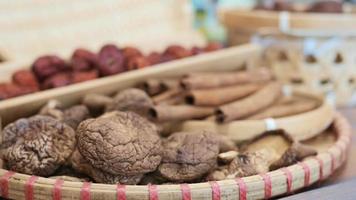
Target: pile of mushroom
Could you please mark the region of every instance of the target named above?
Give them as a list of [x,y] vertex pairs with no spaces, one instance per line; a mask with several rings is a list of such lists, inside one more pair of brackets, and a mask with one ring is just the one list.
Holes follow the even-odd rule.
[[[255,139],[239,144],[220,134],[203,130],[191,132],[185,132],[179,131],[179,121],[187,119],[183,112],[179,111],[173,115],[182,117],[164,121],[152,119],[152,109],[175,102],[181,101],[181,90],[177,90],[177,84],[167,81],[163,87],[160,83],[156,89],[150,86],[147,92],[134,88],[119,91],[113,98],[96,94],[89,94],[83,98],[82,103],[65,109],[58,101],[51,100],[41,109],[37,115],[27,118],[20,119],[6,126],[3,131],[1,148],[2,158],[7,169],[27,174],[59,178],[70,181],[77,181],[88,180],[100,183],[142,184],[185,183],[200,182],[210,180],[220,180],[253,175],[265,172],[292,164],[316,153],[315,150],[289,137],[287,132],[279,131],[266,133]],[[211,114],[211,110],[207,109],[195,112],[195,117],[199,118]],[[182,104],[185,110],[191,111],[191,107]],[[151,97],[152,94],[159,94],[159,97]],[[162,88],[167,91],[161,95]],[[255,91],[259,86],[250,89]]]

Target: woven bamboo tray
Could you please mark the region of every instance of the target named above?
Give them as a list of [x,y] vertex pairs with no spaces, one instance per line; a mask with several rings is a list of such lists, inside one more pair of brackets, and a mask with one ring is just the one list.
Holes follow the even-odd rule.
[[197,200],[209,199],[216,200],[226,199],[227,200],[238,199],[242,200],[247,199],[256,199],[269,198],[284,194],[287,194],[315,183],[323,180],[329,176],[338,168],[342,165],[345,160],[347,151],[350,141],[351,129],[345,118],[339,114],[336,114],[333,123],[334,131],[337,135],[337,140],[332,143],[331,147],[324,151],[321,150],[317,156],[309,158],[297,164],[284,168],[263,174],[231,180],[193,184],[132,186],[100,184],[62,181],[15,173],[1,169],[0,172],[1,196],[6,198],[19,199],[80,199],[84,200],[95,199],[115,199],[122,200],[126,199],[155,200],[188,200],[192,199]]
[[273,119],[271,118],[263,120],[239,120],[227,123],[219,124],[213,121],[209,120],[202,121],[196,120],[187,121],[182,124],[182,130],[189,131],[205,129],[225,135],[236,142],[241,142],[255,138],[265,131],[270,131],[278,129],[283,129],[296,140],[305,140],[313,137],[326,129],[332,122],[334,114],[334,109],[329,103],[325,101],[323,97],[309,92],[301,91],[295,89],[291,91],[291,95],[296,96],[308,97],[317,101],[321,102],[321,105],[316,109],[303,113],[291,116]]
[[352,105],[356,105],[356,71],[354,67],[356,63],[356,15],[353,11],[348,13],[338,14],[314,13],[296,13],[253,10],[230,10],[222,13],[222,19],[228,30],[229,36],[229,43],[233,45],[243,43],[251,40],[262,45],[265,49],[265,54],[266,64],[272,68],[278,78],[285,83],[291,84],[297,87],[319,92],[324,94],[334,101],[339,106]]
[[[38,109],[51,99],[57,99],[62,102],[65,107],[79,102],[84,95],[88,93],[96,93],[109,95],[121,89],[133,86],[135,84],[148,78],[176,76],[195,71],[202,71],[235,70],[244,66],[250,68],[255,65],[255,62],[259,59],[261,51],[260,47],[255,45],[250,44],[237,47],[228,48],[213,52],[174,61],[120,74],[68,86],[44,91],[14,98],[2,101],[0,101],[0,116],[4,125],[20,117],[32,115],[36,113]],[[18,62],[9,62],[0,68],[0,82],[10,78],[13,71],[29,65],[23,61]]]

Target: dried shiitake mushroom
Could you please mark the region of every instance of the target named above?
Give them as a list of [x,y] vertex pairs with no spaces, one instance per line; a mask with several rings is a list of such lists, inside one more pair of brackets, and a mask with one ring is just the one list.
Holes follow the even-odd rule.
[[64,164],[73,151],[76,143],[75,134],[74,130],[69,126],[51,117],[45,116],[37,115],[32,117],[20,119],[6,126],[3,131],[3,142],[2,147],[3,157],[7,165],[8,169],[27,174],[43,176],[49,176],[60,166]]
[[[126,177],[142,177],[143,174],[154,171],[161,161],[161,142],[156,126],[144,118],[132,112],[125,112],[114,111],[105,114],[95,119],[89,119],[80,123],[77,130],[78,148],[80,153],[90,164],[93,168],[100,169],[100,171],[117,176]],[[93,176],[94,179],[98,179]]]
[[75,130],[79,124],[81,122],[91,117],[90,114],[89,109],[84,105],[75,105],[69,108],[65,109],[63,109],[61,104],[59,101],[55,100],[50,100],[46,105],[42,107],[39,113],[39,114],[43,115],[50,116],[65,123],[70,126]]
[[113,184],[117,183],[126,184],[137,184],[141,179],[143,175],[139,174],[139,175],[128,176],[122,175],[115,175],[94,167],[82,156],[80,152],[79,152],[77,148],[73,153],[70,160],[73,168],[79,172],[85,174],[86,174],[91,177],[97,182],[102,183]]
[[87,106],[95,112],[99,112],[104,110],[107,112],[118,110],[116,111],[131,111],[136,113],[142,116],[146,116],[147,112],[148,112],[149,108],[153,106],[153,102],[149,96],[142,90],[133,88],[121,91],[113,98],[108,97],[103,95],[93,94],[86,95],[83,100],[83,104]]
[[196,180],[200,178],[204,175],[213,170],[216,165],[218,153],[219,153],[219,144],[214,134],[206,131],[201,131],[197,132],[178,132],[173,134],[166,139],[163,144],[164,149],[162,156],[162,162],[158,169],[159,172],[162,176],[170,181],[177,182],[188,182]]

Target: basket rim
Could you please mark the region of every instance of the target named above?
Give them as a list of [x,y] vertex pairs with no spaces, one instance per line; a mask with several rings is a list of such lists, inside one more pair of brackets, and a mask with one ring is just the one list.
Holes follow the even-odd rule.
[[[69,189],[79,194],[83,200],[83,195],[91,195],[96,193],[103,193],[115,195],[132,195],[136,194],[147,195],[151,198],[153,194],[158,197],[158,193],[165,194],[174,192],[183,195],[187,194],[191,195],[200,191],[211,192],[212,199],[220,199],[221,195],[225,188],[234,187],[239,193],[240,200],[242,195],[251,195],[247,188],[252,185],[260,185],[260,187],[254,190],[263,191],[257,198],[271,197],[293,191],[301,188],[291,188],[291,183],[297,179],[304,179],[304,184],[302,188],[314,183],[331,175],[335,169],[339,167],[345,160],[347,151],[351,138],[351,127],[347,121],[340,113],[336,113],[334,119],[333,125],[337,135],[337,139],[334,144],[327,151],[293,165],[263,174],[239,178],[235,180],[226,180],[210,182],[187,184],[155,185],[145,185],[135,186],[129,185],[125,186],[112,184],[101,184],[95,183],[62,181],[62,183],[59,191]],[[47,189],[54,192],[53,194],[42,194],[47,196],[55,195],[56,187],[58,190],[58,180],[16,173],[1,169],[0,172],[0,181],[2,188],[1,196],[11,198],[11,192],[20,192],[20,197],[33,197],[35,188]],[[277,193],[272,190],[273,182],[283,179],[285,183],[279,186],[285,188]],[[310,171],[317,168],[320,174],[316,179]],[[330,174],[323,174],[322,171],[327,165],[330,165]],[[8,186],[13,184],[23,187],[12,188]]]
[[[277,11],[242,9],[237,8],[235,9],[229,9],[223,10],[221,19],[226,26],[245,30],[249,29],[254,30],[262,28],[273,28],[285,34],[297,36],[322,36],[326,37],[335,36],[356,36],[356,31],[351,30],[356,27],[356,13],[307,13],[299,12]],[[326,32],[320,30],[328,30]],[[251,21],[255,22],[257,23],[251,23]]]

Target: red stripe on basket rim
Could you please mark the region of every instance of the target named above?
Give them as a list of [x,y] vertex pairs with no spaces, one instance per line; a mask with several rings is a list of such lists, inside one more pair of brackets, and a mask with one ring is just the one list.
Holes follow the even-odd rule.
[[236,181],[239,187],[239,200],[246,200],[247,198],[247,188],[245,183],[243,179],[241,178],[237,178]]
[[28,200],[33,200],[34,198],[34,184],[37,180],[40,177],[34,176],[32,176],[26,181],[25,186],[25,199]]
[[281,169],[286,177],[287,191],[287,193],[291,193],[292,191],[292,184],[293,176],[291,172],[288,168],[284,167],[286,168],[283,168]]
[[315,157],[315,160],[318,162],[319,166],[319,181],[321,182],[324,178],[323,170],[324,168],[324,162],[321,158],[317,157]]
[[212,194],[212,200],[220,200],[221,196],[220,195],[220,188],[219,184],[215,181],[211,181],[213,182],[209,182],[211,186]]
[[304,172],[304,187],[307,187],[309,185],[310,181],[310,167],[304,162],[299,162],[299,164],[302,168]]
[[331,159],[331,164],[330,169],[331,173],[330,174],[334,172],[335,168],[335,162],[336,162],[334,154],[330,151],[328,151],[328,153]]
[[260,175],[262,179],[264,182],[264,198],[267,199],[271,198],[272,194],[272,183],[270,175],[267,173],[263,174]]
[[182,194],[182,200],[191,200],[191,192],[190,188],[188,184],[182,184],[180,185]]
[[12,171],[7,171],[0,179],[1,192],[1,196],[4,198],[8,198],[9,192],[9,179],[16,173]]
[[157,185],[150,184],[148,185],[149,195],[149,199],[152,200],[158,200],[158,190]]
[[90,200],[91,198],[90,189],[91,191],[91,183],[89,182],[84,182],[81,189],[80,194],[80,199],[83,200]]
[[121,184],[117,184],[117,189],[116,187],[117,195],[117,200],[126,200],[126,186]]
[[57,179],[54,185],[53,192],[53,200],[60,200],[61,198],[61,194],[62,186],[64,182],[62,179]]

